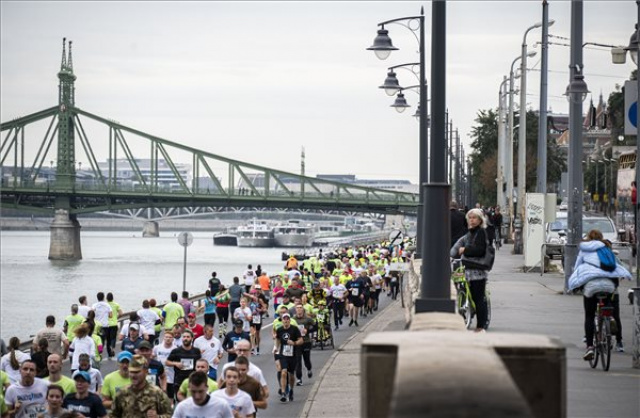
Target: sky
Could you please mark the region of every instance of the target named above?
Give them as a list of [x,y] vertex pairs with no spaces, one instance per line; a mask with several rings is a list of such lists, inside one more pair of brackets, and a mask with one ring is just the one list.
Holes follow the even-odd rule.
[[[418,15],[423,5],[426,17],[426,78],[430,78],[431,30],[431,2],[307,2],[55,2],[1,1],[0,6],[0,118],[3,122],[57,105],[57,81],[63,37],[72,40],[77,107],[148,133],[229,158],[298,173],[302,147],[306,154],[306,174],[353,174],[366,179],[408,179],[417,184],[419,167],[418,122],[413,117],[419,97],[409,90],[404,96],[412,107],[401,115],[390,107],[393,101],[380,88],[389,66],[419,61],[418,44],[411,31],[401,25],[386,25],[397,50],[384,62],[365,49],[372,45],[380,21]],[[527,28],[542,20],[542,1],[448,1],[447,6],[447,106],[467,152],[471,152],[469,136],[479,110],[497,108],[499,86],[514,58],[520,54],[523,35]],[[584,41],[627,46],[637,15],[635,1],[584,1]],[[605,98],[628,78],[635,65],[628,59],[625,65],[612,65],[609,48],[584,47],[584,75],[595,102],[602,92]],[[568,103],[563,95],[568,83],[569,46],[549,45],[548,107],[555,113],[568,113]],[[570,1],[549,1],[549,18],[555,20],[549,34],[570,38]],[[527,107],[539,109],[540,53],[528,61]],[[413,73],[397,70],[401,86],[417,84]],[[530,50],[541,39],[541,29],[533,29],[526,40]],[[570,43],[563,38],[550,38],[551,42]],[[37,153],[35,144],[27,152]]]

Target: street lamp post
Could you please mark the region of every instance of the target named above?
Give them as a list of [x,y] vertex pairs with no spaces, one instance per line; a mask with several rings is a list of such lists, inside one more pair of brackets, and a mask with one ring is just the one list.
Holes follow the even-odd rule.
[[571,2],[571,47],[570,82],[566,90],[565,94],[570,103],[570,121],[569,125],[570,133],[569,151],[568,188],[567,194],[569,204],[568,211],[568,241],[565,247],[564,271],[565,275],[565,289],[568,289],[568,280],[572,273],[578,251],[578,245],[582,238],[583,181],[583,175],[581,163],[583,155],[582,146],[582,104],[589,91],[583,77],[582,49],[583,35],[582,23],[583,19],[583,5],[581,0]]
[[[522,57],[519,55],[513,60],[510,68],[509,85],[508,121],[507,130],[507,134],[505,146],[505,173],[507,185],[507,204],[504,216],[504,222],[507,228],[505,236],[507,238],[507,242],[511,242],[512,224],[514,216],[514,210],[513,193],[514,187],[513,164],[513,150],[514,118],[514,101],[513,97],[515,93],[515,89],[514,85],[515,81],[514,66]],[[536,51],[531,51],[526,55],[530,57],[535,56]]]
[[[505,95],[504,91],[506,87],[506,83],[509,79],[505,75],[499,89],[498,124],[498,145],[497,168],[497,203],[504,212],[505,208],[505,189],[504,185],[505,181],[505,152],[506,140],[505,117],[505,106],[504,101]],[[501,235],[506,236],[502,232],[501,230]]]
[[547,89],[548,85],[547,81],[548,63],[548,27],[553,24],[554,20],[548,21],[548,4],[547,0],[543,0],[542,38],[541,41],[541,70],[540,93],[540,101],[538,129],[537,162],[537,192],[546,194],[547,190],[547,133],[548,128],[547,121]]
[[[519,136],[518,145],[518,174],[517,178],[518,186],[518,206],[516,215],[516,219],[520,220],[519,224],[522,225],[524,218],[526,183],[526,96],[527,64],[527,46],[526,39],[529,32],[534,29],[541,27],[543,23],[539,22],[527,29],[524,34],[521,49],[521,58],[520,67],[521,71],[520,92]],[[522,254],[524,244],[522,231],[516,234],[516,242],[514,246],[514,254]],[[549,25],[553,25],[553,21],[549,21]]]
[[[612,49],[612,56],[613,62],[623,64],[625,60],[627,50],[633,61],[637,67],[636,77],[637,87],[636,108],[636,163],[635,178],[636,184],[640,184],[640,169],[638,169],[638,162],[640,154],[640,100],[637,98],[640,97],[640,0],[636,0],[637,10],[637,21],[635,29],[630,38],[629,44],[626,48],[620,49],[618,48]],[[640,265],[640,251],[638,251],[638,235],[637,231],[640,231],[640,226],[639,217],[636,217],[634,228],[636,232],[636,286],[634,289],[634,311],[635,323],[633,337],[632,360],[632,364],[634,368],[640,368]]]
[[[374,51],[379,58],[385,59],[397,48],[393,46],[385,26],[392,23],[399,23],[413,31],[419,30],[420,75],[419,79],[420,101],[420,204],[418,217],[422,219],[418,232],[419,250],[421,257],[421,295],[416,301],[416,312],[437,311],[454,312],[454,303],[450,297],[449,275],[450,271],[448,252],[450,239],[449,216],[450,186],[446,181],[445,151],[446,145],[444,115],[445,105],[446,23],[446,2],[434,2],[432,8],[432,94],[431,129],[432,133],[431,152],[427,154],[427,104],[425,50],[425,21],[423,7],[419,16],[414,16],[394,19],[379,23],[380,29],[372,47],[366,49]],[[419,22],[418,30],[411,26],[411,22]],[[432,157],[431,164],[428,164],[428,155]],[[445,237],[444,242],[434,237]],[[428,218],[439,222],[426,222]]]

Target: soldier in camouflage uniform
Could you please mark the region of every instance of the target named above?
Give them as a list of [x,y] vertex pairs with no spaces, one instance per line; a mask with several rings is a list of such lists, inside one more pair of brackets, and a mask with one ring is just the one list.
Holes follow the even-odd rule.
[[148,373],[148,363],[145,357],[138,355],[134,355],[129,367],[130,378],[132,382],[130,386],[120,391],[117,395],[113,404],[113,409],[108,417],[119,418],[170,418],[172,413],[170,401],[166,394],[160,388],[151,385],[147,382],[146,377]]

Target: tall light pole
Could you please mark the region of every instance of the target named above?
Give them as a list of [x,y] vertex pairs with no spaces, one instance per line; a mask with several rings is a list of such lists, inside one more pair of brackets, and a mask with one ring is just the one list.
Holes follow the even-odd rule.
[[[380,59],[386,59],[392,51],[396,50],[384,26],[393,23],[401,24],[413,31],[419,30],[420,72],[419,82],[420,100],[420,194],[418,218],[421,219],[418,232],[419,250],[422,261],[421,297],[416,301],[416,312],[433,311],[443,311],[454,312],[454,303],[450,298],[448,245],[450,240],[449,215],[450,186],[445,182],[446,169],[444,165],[446,145],[444,119],[445,95],[446,2],[434,2],[432,10],[432,81],[435,86],[433,93],[431,126],[432,132],[432,145],[431,149],[432,163],[428,165],[427,142],[427,99],[425,57],[425,21],[423,7],[419,16],[413,16],[394,19],[379,23],[380,29],[372,47],[366,49],[373,50]],[[429,239],[420,239],[426,236],[431,237],[444,237],[445,246],[441,240]],[[419,22],[419,28],[415,29],[411,22]],[[439,219],[439,222],[426,222],[426,219]],[[428,181],[442,183],[434,185]]]
[[541,45],[541,70],[540,93],[540,101],[538,131],[537,160],[537,192],[546,194],[547,190],[547,95],[548,49],[548,28],[553,24],[554,20],[548,21],[548,4],[547,0],[543,0],[542,34]]
[[565,289],[567,289],[568,280],[572,273],[578,251],[578,245],[582,238],[583,181],[583,175],[581,162],[583,156],[582,133],[582,104],[589,91],[584,80],[582,57],[583,29],[583,4],[581,0],[573,0],[571,4],[571,45],[570,78],[565,94],[570,103],[569,114],[569,121],[570,137],[568,161],[569,165],[568,172],[568,232],[567,236],[568,240],[565,249],[564,269],[565,275]]
[[[527,29],[524,34],[521,49],[521,58],[520,67],[521,71],[520,92],[519,135],[518,146],[518,177],[517,175],[518,191],[517,195],[518,203],[516,218],[521,229],[523,225],[525,197],[526,189],[526,94],[527,64],[527,46],[526,39],[529,32],[534,29],[541,27],[543,23],[539,22]],[[514,246],[514,254],[522,254],[524,244],[522,230],[514,236],[516,236],[516,242]]]
[[[513,151],[514,119],[514,101],[513,97],[515,92],[514,81],[515,83],[514,65],[523,57],[517,56],[512,62],[510,67],[509,86],[508,120],[507,133],[505,147],[505,174],[507,185],[507,203],[506,210],[504,214],[504,221],[507,229],[506,234],[507,242],[511,242],[512,225],[514,216],[513,192],[514,188],[513,161]],[[526,55],[530,57],[535,56],[536,51],[531,51]]]
[[[637,68],[636,77],[637,88],[636,105],[636,167],[635,178],[636,184],[640,184],[640,169],[638,169],[638,164],[640,153],[640,56],[640,0],[636,0],[637,10],[637,21],[635,29],[630,38],[629,44],[626,48],[620,49],[616,48],[612,50],[612,58],[614,63],[622,65],[625,61],[626,51],[628,51]],[[632,364],[634,368],[640,368],[640,265],[640,251],[638,251],[638,240],[636,237],[636,286],[634,289],[634,313],[635,323],[633,337],[632,360]],[[639,217],[636,217],[634,228],[636,232],[640,230],[640,226]]]
[[504,212],[506,206],[505,193],[505,153],[506,131],[505,127],[506,123],[505,119],[505,103],[504,103],[506,83],[509,79],[505,76],[499,88],[498,125],[498,144],[497,167],[497,177],[496,181],[497,185],[497,203]]

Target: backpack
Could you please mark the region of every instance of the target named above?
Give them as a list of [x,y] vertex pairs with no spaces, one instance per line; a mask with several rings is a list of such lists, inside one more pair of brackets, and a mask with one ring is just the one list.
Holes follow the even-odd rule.
[[597,252],[600,262],[600,268],[605,271],[610,272],[614,271],[616,268],[616,259],[613,251],[606,245],[601,248],[597,250]]

